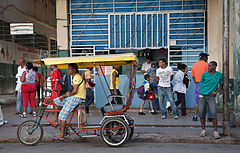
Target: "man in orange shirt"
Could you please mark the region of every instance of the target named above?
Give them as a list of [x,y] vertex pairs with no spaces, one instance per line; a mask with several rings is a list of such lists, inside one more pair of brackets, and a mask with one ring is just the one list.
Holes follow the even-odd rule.
[[208,62],[207,64],[208,56],[210,56],[206,53],[200,53],[199,56],[199,61],[198,61],[192,66],[192,70],[191,75],[194,81],[195,85],[195,113],[192,120],[195,121],[199,120],[197,119],[198,107],[198,100],[199,92],[200,82],[202,74],[208,71]]

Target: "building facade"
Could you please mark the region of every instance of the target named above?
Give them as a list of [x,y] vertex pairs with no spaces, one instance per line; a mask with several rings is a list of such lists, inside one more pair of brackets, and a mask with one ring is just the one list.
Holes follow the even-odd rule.
[[[104,54],[130,52],[135,52],[138,57],[140,65],[144,62],[146,55],[150,52],[153,62],[162,57],[167,59],[169,65],[176,70],[177,63],[186,63],[191,73],[191,67],[198,59],[199,53],[206,52],[210,54],[209,61],[214,60],[218,62],[218,70],[222,71],[222,32],[223,0],[103,0],[57,0],[56,6],[57,12],[57,18],[60,18],[57,22],[58,46],[62,49],[70,50],[70,55],[73,56],[77,53],[84,53],[90,50],[96,54]],[[190,108],[194,107],[194,86],[193,81],[187,94],[187,107]],[[137,78],[139,86],[143,80],[143,75],[139,72]],[[133,107],[139,107],[139,101],[135,96]],[[233,37],[230,40],[230,62],[232,57],[232,43]],[[230,63],[230,76],[233,77],[233,64]],[[159,49],[163,47],[168,48],[168,52],[161,52]],[[232,13],[230,13],[230,18],[232,23]],[[230,33],[232,33],[232,28],[230,25]],[[97,90],[97,96],[99,94]]]

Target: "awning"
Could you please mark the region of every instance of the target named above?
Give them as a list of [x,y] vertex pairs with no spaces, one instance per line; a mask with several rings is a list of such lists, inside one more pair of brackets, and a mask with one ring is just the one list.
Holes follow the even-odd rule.
[[40,63],[41,61],[44,62],[45,65],[57,65],[58,69],[66,69],[68,68],[68,64],[73,63],[79,64],[78,65],[78,67],[81,68],[93,67],[100,66],[108,66],[127,65],[133,65],[131,64],[137,65],[137,57],[132,53],[127,53],[125,54],[118,54],[104,55],[86,56],[71,57],[57,58],[48,58],[35,61],[33,62],[36,63]]

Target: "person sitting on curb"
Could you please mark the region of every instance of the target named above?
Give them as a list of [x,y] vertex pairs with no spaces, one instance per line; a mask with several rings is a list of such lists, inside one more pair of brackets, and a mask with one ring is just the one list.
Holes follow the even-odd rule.
[[220,137],[218,133],[217,126],[217,118],[216,101],[215,96],[216,98],[217,93],[219,93],[223,87],[223,76],[221,72],[216,71],[217,64],[215,61],[211,61],[208,65],[208,72],[203,73],[203,74],[201,78],[199,91],[198,104],[198,115],[200,119],[201,123],[202,130],[200,134],[201,137],[205,137],[206,135],[205,124],[205,120],[207,108],[208,105],[208,118],[211,118],[214,128],[214,137],[215,139],[219,139]]
[[153,104],[152,100],[154,99],[154,93],[151,91],[150,86],[150,82],[149,84],[150,79],[150,75],[146,74],[144,77],[145,81],[144,81],[142,86],[144,86],[144,90],[146,94],[146,98],[144,99],[143,100],[140,108],[139,115],[145,115],[145,113],[143,111],[143,107],[145,103],[145,102],[147,99],[150,103],[151,110],[151,114],[154,115],[158,114],[158,113],[154,111]]
[[63,95],[55,99],[54,100],[55,104],[55,109],[58,110],[60,106],[62,106],[62,110],[60,112],[58,116],[58,118],[60,121],[61,130],[60,135],[51,137],[53,139],[61,141],[64,141],[64,135],[66,123],[66,121],[71,112],[81,103],[86,99],[86,89],[85,82],[81,76],[82,75],[78,74],[78,67],[76,63],[72,63],[68,65],[68,74],[73,76],[73,90],[71,91],[69,91]]

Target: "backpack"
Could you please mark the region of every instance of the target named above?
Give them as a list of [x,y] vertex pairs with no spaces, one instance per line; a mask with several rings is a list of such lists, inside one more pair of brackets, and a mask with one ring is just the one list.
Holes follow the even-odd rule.
[[66,74],[60,71],[61,75],[61,77],[60,82],[61,86],[67,85],[68,83],[68,78]]
[[146,99],[146,94],[144,88],[144,86],[140,86],[137,90],[137,94],[140,99]]

